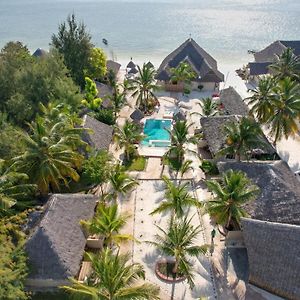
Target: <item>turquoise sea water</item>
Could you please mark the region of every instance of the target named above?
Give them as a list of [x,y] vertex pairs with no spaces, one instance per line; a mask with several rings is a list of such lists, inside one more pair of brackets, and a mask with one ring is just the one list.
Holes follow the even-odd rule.
[[[144,133],[147,137],[142,141],[142,145],[149,146],[149,141],[153,140],[158,141],[170,141],[170,135],[168,131],[166,129],[170,130],[171,128],[171,120],[148,119],[147,118],[144,128]],[[158,142],[151,144],[156,147],[164,147],[168,145],[169,143]]]
[[110,45],[105,48],[109,56],[113,56],[122,62],[129,60],[131,56],[138,62],[151,59],[156,65],[172,50],[191,35],[195,40],[219,61],[230,64],[249,61],[248,49],[260,49],[276,39],[300,39],[300,0],[151,0],[25,0],[0,0],[0,47],[10,40],[20,40],[26,43],[31,51],[39,47],[48,48],[52,33],[57,31],[58,24],[65,19],[67,15],[73,12],[85,23],[93,36],[94,43],[98,46],[103,46],[101,38],[106,38]]

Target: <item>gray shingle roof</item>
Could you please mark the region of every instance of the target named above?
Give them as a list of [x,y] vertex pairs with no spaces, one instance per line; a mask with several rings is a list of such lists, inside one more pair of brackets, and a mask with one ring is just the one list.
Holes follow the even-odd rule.
[[248,107],[242,99],[238,92],[232,87],[228,87],[230,88],[223,89],[220,93],[220,102],[222,102],[224,106],[224,110],[227,114],[232,115],[240,115],[244,116],[248,115],[249,112]]
[[202,82],[220,82],[224,81],[224,76],[218,69],[216,60],[211,56],[203,49],[192,39],[189,39],[181,45],[164,59],[159,68],[157,74],[157,79],[166,81],[170,79],[171,76],[170,71],[171,68],[175,68],[182,62],[188,62],[197,74],[199,78],[197,81]]
[[54,194],[49,199],[46,206],[45,212],[39,224],[34,230],[27,241],[25,247],[28,254],[29,260],[32,270],[29,276],[30,279],[42,279],[63,280],[77,275],[85,248],[86,239],[81,229],[79,222],[82,219],[88,220],[93,216],[96,203],[98,198],[93,195],[79,194]]
[[250,75],[252,75],[253,76],[267,74],[269,73],[269,69],[268,66],[272,63],[268,62],[263,62],[259,63],[255,62],[251,62],[249,63]]
[[266,221],[291,224],[300,225],[300,187],[299,183],[286,163],[282,161],[268,162],[248,162],[224,161],[222,162],[218,162],[218,167],[221,172],[231,169],[236,170],[240,170],[246,173],[249,178],[260,188],[260,193],[256,200],[250,202],[245,205],[245,208],[251,218]]
[[242,224],[244,240],[247,248],[250,272],[249,282],[257,286],[287,299],[300,300],[300,253],[299,249],[300,241],[300,226],[291,225],[267,222],[242,218]]
[[87,129],[91,129],[94,133],[85,133],[83,138],[90,146],[96,150],[107,150],[112,140],[113,133],[113,129],[112,127],[97,120],[93,118],[86,114],[83,118],[83,127]]

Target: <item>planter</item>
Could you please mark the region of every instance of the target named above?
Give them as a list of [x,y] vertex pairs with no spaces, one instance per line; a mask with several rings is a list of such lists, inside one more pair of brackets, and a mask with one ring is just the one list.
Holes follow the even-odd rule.
[[168,260],[164,259],[157,262],[155,266],[155,272],[158,278],[165,282],[170,283],[176,283],[184,281],[186,278],[186,276],[175,274],[172,271],[174,267],[175,261],[173,260]]

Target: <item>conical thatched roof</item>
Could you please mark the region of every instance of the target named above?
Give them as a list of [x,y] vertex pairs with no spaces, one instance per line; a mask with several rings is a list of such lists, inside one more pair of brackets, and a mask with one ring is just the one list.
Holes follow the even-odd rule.
[[145,65],[150,68],[154,68],[154,66],[150,61]]
[[144,118],[144,115],[142,111],[138,109],[136,109],[130,116],[131,119],[135,121],[139,121]]
[[98,197],[93,195],[79,194],[54,194],[48,200],[44,214],[36,228],[34,229],[27,242],[25,248],[28,255],[31,271],[29,275],[29,279],[34,280],[44,280],[53,281],[53,286],[55,286],[55,281],[63,281],[67,282],[69,277],[75,277],[79,270],[86,243],[86,239],[79,224],[80,220],[89,220],[94,215],[94,211]]
[[300,226],[267,222],[243,218],[241,219],[244,240],[247,248],[250,272],[249,277],[249,283],[253,284],[272,293],[287,299],[300,300],[300,259],[299,255],[300,235]]
[[42,58],[46,56],[47,56],[47,51],[44,50],[40,48],[38,48],[32,55],[32,56],[37,57],[42,57]]
[[203,82],[216,82],[216,83],[224,81],[224,76],[218,69],[216,60],[197,44],[192,38],[187,40],[164,59],[159,68],[157,74],[157,79],[166,81],[170,80],[171,76],[170,68],[174,68],[178,67],[181,62],[185,62],[189,64],[197,75],[197,79],[194,79],[194,81]]
[[132,59],[127,65],[127,67],[125,68],[131,69],[136,67],[137,66],[133,63]]
[[138,69],[135,67],[131,68],[128,72],[128,74],[137,74],[138,73]]

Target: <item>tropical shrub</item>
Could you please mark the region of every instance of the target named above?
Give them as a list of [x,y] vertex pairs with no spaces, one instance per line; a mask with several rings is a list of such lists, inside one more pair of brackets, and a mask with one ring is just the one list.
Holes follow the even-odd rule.
[[210,175],[218,175],[219,173],[216,163],[212,161],[208,160],[203,160],[200,166],[200,167],[205,174]]

